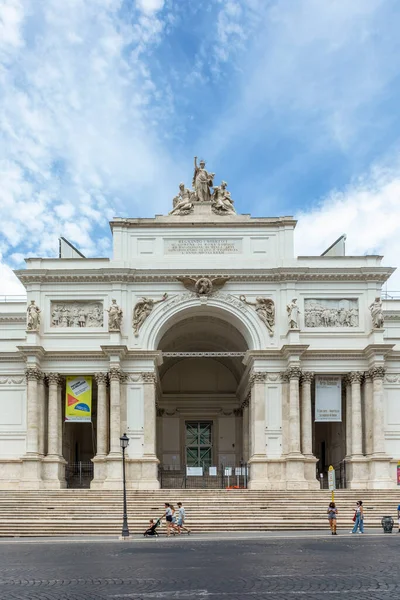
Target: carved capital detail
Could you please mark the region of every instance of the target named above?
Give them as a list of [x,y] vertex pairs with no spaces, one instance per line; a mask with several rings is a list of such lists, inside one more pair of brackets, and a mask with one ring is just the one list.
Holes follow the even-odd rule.
[[61,385],[61,380],[62,382],[61,376],[57,373],[47,373],[46,376],[47,381],[49,385],[57,385],[55,386]]
[[107,385],[108,383],[108,378],[107,373],[99,372],[97,373],[95,373],[94,376],[98,385]]
[[250,374],[249,381],[251,387],[257,383],[264,383],[267,379],[267,373],[261,372],[254,372],[254,371]]
[[119,367],[111,367],[109,371],[108,376],[110,381],[121,381],[123,376],[123,375]]
[[155,373],[153,372],[143,372],[142,371],[141,376],[143,383],[156,384],[157,379]]
[[368,375],[373,379],[384,379],[386,373],[386,369],[385,368],[381,366],[376,366],[378,367],[373,367],[368,371]]
[[314,373],[312,372],[303,371],[301,375],[301,383],[304,384],[304,383],[311,384],[314,378]]
[[243,415],[243,408],[241,407],[239,408],[235,408],[233,411],[233,412],[235,416],[239,416],[239,417]]
[[348,377],[351,384],[359,383],[359,385],[362,381],[363,377],[363,373],[361,372],[356,371],[348,374]]
[[283,379],[287,381],[294,379],[300,380],[302,373],[302,372],[301,368],[297,366],[292,366],[294,367],[289,367],[282,375]]
[[27,381],[38,381],[43,379],[44,375],[42,371],[36,367],[29,367],[25,369],[25,374]]

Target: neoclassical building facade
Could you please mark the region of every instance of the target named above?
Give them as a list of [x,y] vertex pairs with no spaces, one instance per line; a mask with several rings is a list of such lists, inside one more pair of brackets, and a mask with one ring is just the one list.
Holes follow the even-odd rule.
[[[216,467],[237,469],[247,463],[250,489],[318,489],[330,463],[343,475],[342,485],[359,489],[388,488],[397,486],[397,464],[400,458],[400,300],[380,300],[382,287],[394,269],[382,266],[380,256],[346,256],[337,244],[322,256],[294,256],[293,238],[296,223],[291,217],[259,218],[236,214],[224,181],[211,192],[212,183],[203,163],[196,167],[192,191],[181,185],[169,216],[112,220],[113,258],[86,259],[73,249],[68,257],[26,259],[26,269],[15,272],[26,289],[27,298],[0,303],[0,489],[54,489],[67,487],[70,465],[93,464],[90,486],[95,489],[117,489],[122,483],[120,436],[125,431],[131,441],[127,450],[127,484],[130,489],[157,489],[160,485],[160,469],[178,474],[197,467],[212,474]],[[69,420],[67,412],[72,391],[85,376],[91,383],[91,412],[89,420]],[[337,388],[334,410],[323,388],[330,379]]]

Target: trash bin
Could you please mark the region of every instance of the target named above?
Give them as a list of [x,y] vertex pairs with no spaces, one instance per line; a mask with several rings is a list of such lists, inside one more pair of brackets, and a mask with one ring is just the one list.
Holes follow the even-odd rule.
[[394,522],[393,518],[390,516],[384,516],[381,521],[381,524],[383,528],[384,533],[392,533]]

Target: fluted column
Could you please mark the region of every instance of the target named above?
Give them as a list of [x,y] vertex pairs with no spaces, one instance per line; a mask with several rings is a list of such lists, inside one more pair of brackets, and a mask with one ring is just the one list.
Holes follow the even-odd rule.
[[362,422],[361,399],[361,384],[363,373],[361,372],[351,372],[349,375],[351,386],[352,414],[352,457],[362,456]]
[[384,423],[384,407],[383,386],[383,382],[385,374],[385,369],[381,366],[370,368],[369,373],[373,381],[373,419],[372,442],[372,451],[373,455],[385,455]]
[[49,388],[48,407],[48,456],[55,457],[59,456],[60,447],[59,432],[59,422],[61,419],[61,408],[59,400],[59,387],[61,383],[60,375],[57,373],[47,373],[47,379]]
[[375,417],[374,413],[373,392],[373,383],[372,376],[370,372],[366,372],[364,375],[364,404],[365,442],[365,454],[368,455],[372,454],[373,450],[373,426]]
[[106,373],[96,373],[95,377],[98,389],[97,398],[97,458],[105,457],[107,453],[107,421],[108,423],[107,414],[107,387],[108,379]]
[[249,399],[249,395],[245,400],[242,405],[243,411],[242,428],[243,450],[243,459],[246,463],[250,457],[249,440],[250,436],[249,435],[249,403],[250,397]]
[[315,374],[311,372],[303,372],[301,378],[301,451],[306,456],[312,456],[312,414],[311,391],[311,385]]
[[45,394],[45,377],[43,372],[38,380],[38,451],[41,456],[44,456],[45,452],[45,432],[46,416],[45,409],[46,411]]
[[38,386],[38,382],[43,376],[42,372],[36,367],[28,367],[25,372],[27,384],[27,428],[26,447],[28,455],[38,455],[39,451],[39,417]]
[[156,456],[156,380],[156,376],[154,372],[144,372],[140,375],[142,376],[144,391],[144,456],[151,457]]
[[346,389],[346,457],[349,458],[352,456],[352,389],[350,377],[348,375],[344,377],[344,382]]
[[251,393],[250,401],[251,407],[252,431],[252,456],[257,455],[266,457],[266,442],[265,429],[266,425],[265,416],[265,385],[266,373],[257,372],[253,372],[250,377]]
[[289,454],[294,455],[301,455],[300,438],[300,418],[299,395],[299,381],[302,373],[299,367],[294,366],[287,369],[284,375],[289,382]]
[[110,388],[110,454],[120,454],[121,452],[120,446],[121,428],[121,409],[120,386],[121,377],[122,375],[119,367],[112,367],[109,372]]

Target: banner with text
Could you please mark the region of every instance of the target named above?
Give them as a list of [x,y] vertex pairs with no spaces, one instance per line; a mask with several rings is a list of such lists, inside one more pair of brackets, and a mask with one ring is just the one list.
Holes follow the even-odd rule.
[[91,422],[92,402],[92,376],[73,376],[66,378],[66,395],[65,418],[65,422]]
[[341,376],[315,376],[316,383],[315,414],[315,422],[342,422],[342,401]]

